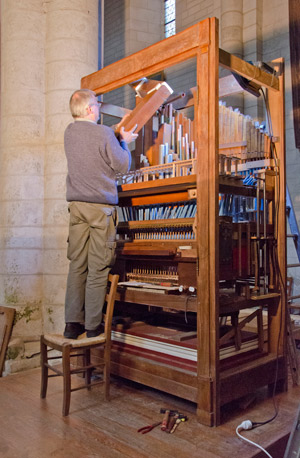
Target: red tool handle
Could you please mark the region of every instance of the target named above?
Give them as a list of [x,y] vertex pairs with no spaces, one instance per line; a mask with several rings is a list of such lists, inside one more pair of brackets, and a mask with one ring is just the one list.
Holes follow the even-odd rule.
[[176,414],[175,416],[172,416],[169,421],[168,426],[166,430],[166,432],[170,433],[176,422],[177,418]]
[[162,421],[161,430],[165,431],[167,428],[169,420],[170,412],[170,410],[166,410],[165,413],[165,414]]

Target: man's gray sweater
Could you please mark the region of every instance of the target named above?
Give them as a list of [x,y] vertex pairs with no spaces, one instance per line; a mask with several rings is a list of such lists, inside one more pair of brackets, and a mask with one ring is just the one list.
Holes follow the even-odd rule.
[[116,173],[124,174],[130,169],[131,161],[131,154],[127,147],[126,142],[121,141],[121,145],[117,139],[113,131],[110,127],[96,124],[89,121],[79,120],[72,123],[66,128],[64,138],[65,153],[67,158],[68,172],[66,183],[67,187],[66,197],[67,201],[78,201],[114,205],[118,203],[118,199],[116,183]]

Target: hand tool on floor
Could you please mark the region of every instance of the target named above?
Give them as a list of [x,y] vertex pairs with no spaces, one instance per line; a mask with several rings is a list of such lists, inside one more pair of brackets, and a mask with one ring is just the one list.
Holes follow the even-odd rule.
[[158,426],[162,423],[161,422],[160,420],[159,422],[157,422],[151,425],[145,426],[137,430],[139,431],[136,432],[141,432],[141,434],[145,434],[149,432],[157,426]]
[[179,416],[176,420],[175,423],[170,431],[171,434],[174,433],[174,432],[180,423],[184,421],[187,421],[187,417],[183,416]]
[[165,430],[165,432],[170,433],[170,432],[172,429],[179,415],[179,412],[178,412],[174,413],[174,414],[170,416],[168,424]]
[[187,421],[188,417],[181,413],[177,412],[170,418],[168,426],[166,430],[167,433],[173,433],[181,421]]
[[170,410],[166,409],[164,415],[161,425],[161,430],[165,431],[167,429],[169,421],[170,415]]
[[170,428],[169,427],[170,421],[172,421],[173,418],[172,417],[180,412],[176,411],[178,410],[174,410],[162,408],[160,409],[160,413],[161,413],[165,414],[163,419],[161,428],[164,432],[165,431]]

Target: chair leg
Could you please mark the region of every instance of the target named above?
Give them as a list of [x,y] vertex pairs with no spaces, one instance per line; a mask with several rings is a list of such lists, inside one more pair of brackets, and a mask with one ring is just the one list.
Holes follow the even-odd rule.
[[68,416],[69,412],[70,405],[71,391],[71,384],[70,361],[70,346],[66,345],[67,346],[63,346],[62,354],[63,374],[63,402],[62,415],[64,416]]
[[104,365],[103,378],[104,382],[105,398],[108,402],[110,399],[110,348],[109,348],[105,346],[104,355]]
[[47,345],[44,343],[43,336],[41,336],[40,344],[41,360],[41,390],[40,395],[41,399],[46,397],[48,382],[48,368],[46,365],[48,361],[47,350]]
[[[85,372],[85,384],[90,391],[91,387],[92,386],[89,386],[91,382],[92,369],[86,369]],[[90,349],[88,348],[89,349],[84,349],[84,366],[86,366],[90,365]]]
[[238,317],[238,313],[234,313],[231,317],[231,321],[232,325],[235,330],[234,341],[235,339],[235,347],[238,351],[241,347],[241,332],[238,325],[239,323]]

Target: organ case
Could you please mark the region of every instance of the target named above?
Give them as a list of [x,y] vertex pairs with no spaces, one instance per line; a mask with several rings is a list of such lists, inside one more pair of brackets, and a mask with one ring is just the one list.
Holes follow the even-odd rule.
[[[116,310],[119,314],[113,332],[112,369],[115,374],[196,402],[198,419],[201,423],[212,426],[221,423],[221,406],[262,386],[273,386],[278,372],[278,387],[286,389],[285,334],[279,331],[284,324],[286,299],[284,291],[286,276],[285,230],[285,204],[283,66],[281,59],[273,62],[278,71],[276,75],[270,75],[218,48],[218,20],[209,18],[178,34],[83,78],[82,85],[102,94],[194,57],[197,65],[197,85],[189,91],[189,97],[184,100],[185,106],[194,106],[194,124],[181,120],[191,136],[172,137],[172,128],[165,126],[159,129],[155,138],[148,134],[146,165],[129,176],[129,182],[119,181],[119,217],[116,269],[121,276]],[[273,129],[272,135],[259,135],[251,122],[235,112],[229,115],[218,99],[218,93],[226,93],[226,82],[219,80],[219,65],[251,80],[252,84],[267,90]],[[166,135],[176,155],[170,163],[159,164]],[[256,166],[262,171],[256,175],[256,185],[247,185],[240,176]],[[254,338],[243,330],[249,319],[257,321],[257,334]],[[266,338],[262,332],[262,310],[268,312],[268,326]],[[239,320],[239,311],[250,308],[252,312],[246,320]],[[249,136],[237,135],[244,124]],[[229,120],[226,128],[219,131],[219,123]],[[231,325],[221,323],[230,316]],[[146,122],[152,129],[154,120]],[[238,210],[231,214],[232,205]]]

